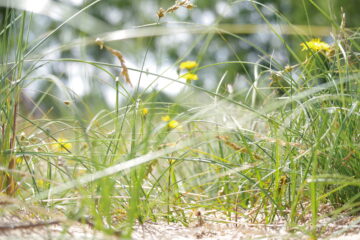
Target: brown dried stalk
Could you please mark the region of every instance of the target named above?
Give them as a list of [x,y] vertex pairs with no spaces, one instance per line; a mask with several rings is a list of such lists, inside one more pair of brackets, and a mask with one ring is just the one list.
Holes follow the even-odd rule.
[[[15,169],[16,167],[16,161],[15,157],[11,156],[13,153],[15,146],[16,133],[18,108],[18,100],[19,98],[17,96],[14,106],[13,116],[12,135],[10,139],[10,160],[8,166],[8,168],[10,171]],[[2,188],[3,184],[3,180],[5,183],[6,194],[10,196],[14,195],[16,191],[16,182],[11,172],[4,171],[6,172],[4,173],[0,173],[0,174],[4,176],[0,176],[0,188]],[[4,189],[0,189],[2,191]]]
[[[13,175],[11,175],[13,174],[8,172],[7,174],[6,172],[6,194],[10,196],[12,196],[16,193],[17,187],[17,185]],[[9,170],[14,170],[16,167],[16,158],[13,156],[10,161],[8,167]]]
[[168,13],[172,13],[179,9],[181,7],[187,8],[188,9],[192,9],[196,6],[191,3],[190,4],[190,0],[185,0],[181,1],[175,1],[175,4],[170,7],[166,10],[165,10],[162,8],[159,9],[157,13],[157,15],[159,18],[159,19],[163,17]]
[[120,51],[119,51],[107,46],[105,46],[104,42],[100,39],[99,38],[95,41],[98,46],[99,44],[100,49],[106,48],[105,49],[107,50],[112,54],[119,59],[120,63],[122,69],[121,74],[124,78],[127,83],[131,86],[133,86],[130,79],[127,66],[126,66],[124,57],[123,56]]
[[41,221],[33,223],[26,223],[16,224],[0,225],[0,232],[8,231],[12,230],[23,229],[29,229],[38,227],[42,227],[56,224],[60,224],[62,222],[58,220],[53,220],[55,221]]
[[243,147],[238,146],[236,143],[230,142],[228,137],[224,136],[216,136],[217,139],[221,140],[227,145],[237,151],[243,152],[247,152],[247,149]]
[[226,136],[216,136],[216,138],[224,142],[225,144],[233,149],[242,153],[251,154],[254,159],[258,160],[262,159],[262,157],[258,155],[253,153],[249,153],[248,149],[244,147],[240,147],[240,146],[233,142],[229,141],[229,138]]

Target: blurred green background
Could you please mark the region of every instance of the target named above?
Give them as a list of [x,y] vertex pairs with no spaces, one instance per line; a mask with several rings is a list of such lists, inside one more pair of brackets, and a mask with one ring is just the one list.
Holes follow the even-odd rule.
[[[251,1],[192,0],[197,7],[192,10],[180,9],[162,19],[158,25],[174,29],[185,26],[190,28],[198,25],[211,26],[226,24],[238,30],[245,26],[251,27],[249,32],[234,36],[223,34],[182,33],[151,37],[136,37],[129,39],[109,42],[109,46],[121,51],[129,67],[141,70],[144,63],[143,70],[173,78],[178,77],[176,62],[183,60],[196,60],[202,66],[230,61],[258,62],[267,53],[266,60],[261,64],[275,70],[280,66],[296,63],[285,46],[284,42],[296,51],[300,51],[299,42],[312,37],[320,37],[329,43],[333,41],[331,35],[319,36],[317,32],[311,32],[303,39],[283,31],[283,41],[270,31],[254,31],[250,30],[266,23],[263,16],[273,25],[286,25],[290,24],[312,26],[334,27],[341,24],[341,7],[346,14],[346,26],[350,28],[358,27],[360,16],[358,12],[359,0],[323,0],[319,1],[303,0],[295,0],[285,1],[275,0],[261,1],[258,5]],[[65,58],[78,59],[88,62],[100,62],[119,65],[118,60],[106,51],[101,51],[93,40],[107,32],[112,32],[125,29],[134,29],[147,25],[156,25],[158,19],[156,13],[160,7],[166,9],[175,3],[170,0],[120,0],[95,1],[73,0],[49,1],[14,1],[10,3],[6,1],[0,1],[1,6],[12,4],[19,10],[24,9],[34,11],[34,14],[28,14],[29,40],[29,49],[38,43],[43,36],[56,28],[77,11],[90,4],[95,4],[63,26],[32,53],[27,57],[29,85],[24,88],[24,97],[36,102],[45,97],[40,93],[46,92],[50,93],[40,102],[45,110],[70,98],[85,102],[92,107],[91,111],[96,112],[105,106],[112,107],[114,103],[114,79],[103,71],[85,63],[52,60]],[[224,83],[232,86],[235,91],[246,92],[253,79],[253,66],[249,64],[222,64],[210,67],[198,72],[200,80],[194,84],[213,90],[224,75]],[[153,86],[145,94],[149,94],[153,91],[163,90],[157,96],[157,100],[170,101],[181,90],[181,84],[163,89],[170,82],[165,80],[157,80],[155,76],[143,74],[140,86],[141,91],[148,86]],[[62,96],[48,79],[49,75],[54,76],[74,91],[74,96]],[[14,21],[21,12],[7,15],[3,6],[0,10],[0,18],[2,23],[10,20]],[[111,74],[118,75],[120,70],[115,67],[105,67]],[[135,84],[140,77],[138,72],[130,71]],[[135,92],[126,86],[122,92],[124,96]],[[54,108],[51,113],[57,115],[62,115],[60,108]],[[36,68],[44,63],[47,67]],[[60,99],[53,97],[58,95]]]

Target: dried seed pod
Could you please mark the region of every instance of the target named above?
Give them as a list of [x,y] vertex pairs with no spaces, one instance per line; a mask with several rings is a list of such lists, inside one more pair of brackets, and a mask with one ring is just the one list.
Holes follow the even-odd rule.
[[99,38],[98,37],[95,41],[96,44],[100,46],[100,50],[101,49],[105,48],[107,50],[113,55],[119,59],[121,67],[122,68],[121,75],[123,75],[124,78],[127,83],[131,86],[133,86],[130,79],[127,66],[126,66],[124,57],[123,56],[120,51],[114,49],[110,47],[105,46],[104,41]]
[[160,19],[161,18],[165,16],[165,11],[166,13],[165,9],[161,8],[157,11],[157,15]]
[[100,49],[102,50],[104,46],[104,44],[103,40],[102,40],[99,38],[98,37],[95,41],[98,46],[99,44]]
[[189,0],[186,0],[182,1],[175,1],[175,4],[170,7],[169,8],[165,10],[162,8],[161,8],[157,11],[157,15],[159,18],[159,19],[163,17],[168,13],[172,13],[179,9],[181,7],[187,8],[188,9],[192,9],[196,6],[191,3],[190,2]]
[[170,13],[175,12],[179,7],[180,6],[175,5],[173,6],[166,10],[168,11],[165,12]]
[[294,68],[293,66],[287,65],[286,64],[284,71],[287,72],[292,72]]

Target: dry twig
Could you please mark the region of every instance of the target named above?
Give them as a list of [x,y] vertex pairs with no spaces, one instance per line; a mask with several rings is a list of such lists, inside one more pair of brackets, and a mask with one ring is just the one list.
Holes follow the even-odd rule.
[[170,7],[166,10],[162,8],[159,9],[157,13],[157,15],[159,18],[159,19],[163,17],[168,13],[172,13],[179,9],[181,7],[187,8],[188,9],[192,9],[196,6],[191,3],[190,4],[190,0],[183,0],[181,1],[175,1],[175,4]]
[[120,51],[119,51],[107,46],[105,46],[104,42],[100,39],[99,38],[95,41],[98,46],[99,44],[100,49],[106,48],[105,49],[107,50],[112,54],[119,59],[121,67],[122,68],[121,75],[123,75],[124,78],[127,83],[131,86],[133,86],[130,79],[127,66],[126,66],[124,57],[123,56]]
[[0,225],[0,232],[15,230],[20,229],[29,229],[33,228],[46,226],[59,224],[62,222],[59,220],[54,220],[52,221],[42,221],[31,223],[10,224],[4,225]]

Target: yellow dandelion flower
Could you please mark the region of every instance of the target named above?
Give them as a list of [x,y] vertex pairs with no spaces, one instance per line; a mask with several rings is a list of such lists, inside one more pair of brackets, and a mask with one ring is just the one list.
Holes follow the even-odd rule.
[[198,66],[198,63],[194,61],[184,61],[186,62],[181,62],[179,68],[182,69],[190,69],[194,68]]
[[146,116],[149,112],[148,108],[142,108],[141,110],[141,114],[144,116]]
[[171,120],[168,124],[168,127],[173,129],[178,127],[179,126],[179,122],[175,120]]
[[36,183],[39,188],[43,188],[45,185],[45,183],[43,179],[38,179],[37,178]]
[[187,73],[183,75],[180,77],[188,81],[194,80],[198,80],[198,76],[195,74],[191,73]]
[[68,140],[63,138],[59,138],[55,144],[54,142],[51,146],[54,151],[61,152],[69,150],[71,150],[72,146],[72,144],[67,142],[69,141]]
[[23,160],[23,157],[17,157],[16,160],[17,165],[18,164],[22,164]]
[[161,119],[162,121],[167,122],[170,120],[170,116],[168,115],[164,115],[166,116],[162,116]]
[[318,38],[314,39],[313,39],[300,44],[301,47],[302,45],[302,51],[306,51],[310,50],[315,51],[323,51],[327,52],[330,51],[330,45],[325,42],[322,41]]

